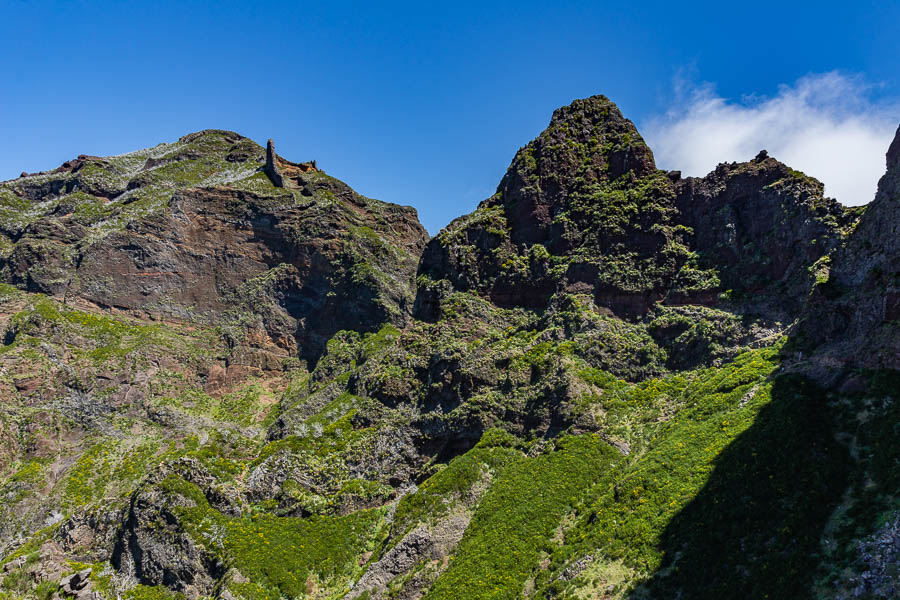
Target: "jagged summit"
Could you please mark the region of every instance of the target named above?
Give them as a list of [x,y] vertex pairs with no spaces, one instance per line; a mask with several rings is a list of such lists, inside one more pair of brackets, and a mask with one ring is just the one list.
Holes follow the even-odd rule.
[[886,173],[879,181],[875,198],[866,208],[845,244],[824,261],[797,331],[798,347],[816,353],[814,360],[805,366],[821,377],[833,376],[844,369],[863,368],[885,368],[900,369],[900,337],[896,333],[900,318],[900,127],[886,154]]
[[604,95],[596,95],[585,99],[577,99],[567,106],[554,110],[548,129],[544,133],[549,135],[549,139],[540,140],[545,145],[560,134],[566,137],[567,141],[586,145],[585,151],[581,156],[594,162],[594,166],[602,175],[602,165],[598,164],[598,156],[606,156],[606,176],[613,179],[632,171],[637,178],[646,175],[656,170],[652,151],[644,142],[633,122],[623,116],[617,105]]
[[584,186],[590,183],[605,184],[625,177],[631,182],[655,172],[653,156],[632,122],[624,118],[616,105],[603,96],[594,96],[555,110],[548,128],[517,153],[498,187],[497,200],[503,202],[510,224],[513,242],[542,243],[548,238],[550,222],[558,215],[566,211],[571,201],[588,192]]
[[[516,154],[495,195],[484,201],[474,213],[456,220],[427,244],[419,272],[435,282],[446,281],[455,289],[477,291],[503,306],[545,307],[554,293],[588,293],[598,305],[622,317],[641,318],[659,304],[733,305],[740,297],[747,309],[781,322],[791,322],[808,281],[807,268],[836,245],[856,214],[823,197],[823,185],[762,153],[748,163],[723,164],[707,177],[682,179],[678,173],[656,170],[652,152],[631,122],[604,96],[595,96],[556,110],[547,129]],[[420,316],[433,319],[442,286],[428,284],[419,291]],[[795,298],[784,305],[782,295]]]

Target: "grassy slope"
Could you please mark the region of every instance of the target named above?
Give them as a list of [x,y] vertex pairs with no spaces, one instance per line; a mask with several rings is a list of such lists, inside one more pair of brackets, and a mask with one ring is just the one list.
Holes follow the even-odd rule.
[[[250,581],[230,584],[231,590],[247,597],[302,596],[314,590],[340,595],[362,571],[359,556],[373,550],[372,560],[419,521],[434,521],[490,471],[490,485],[472,509],[475,514],[448,566],[428,592],[428,598],[513,598],[527,588],[539,596],[588,597],[599,592],[614,597],[630,593],[664,597],[689,589],[692,597],[808,597],[815,579],[841,579],[819,566],[852,564],[854,539],[878,526],[893,507],[896,474],[890,418],[867,420],[856,430],[858,462],[835,439],[835,432],[858,420],[861,409],[893,416],[893,404],[872,400],[897,394],[896,381],[887,374],[873,374],[875,384],[869,394],[835,400],[805,381],[777,375],[779,347],[747,352],[728,365],[632,384],[582,366],[581,377],[593,384],[582,408],[598,413],[607,435],[627,441],[632,452],[625,456],[594,434],[564,436],[542,448],[540,440],[528,442],[491,430],[479,445],[438,471],[398,505],[391,538],[386,538],[383,510],[363,510],[344,516],[278,517],[261,505],[239,518],[228,518],[211,508],[192,483],[169,481],[174,491],[193,499],[194,506],[182,511],[185,529]],[[274,453],[284,451],[321,457],[345,451],[362,432],[351,429],[346,414],[322,413],[309,418],[324,425],[322,438],[265,443],[251,439],[186,438],[176,446],[149,435],[142,443],[97,440],[75,461],[61,487],[66,506],[76,509],[103,496],[129,490],[150,465],[186,456],[196,457],[225,483]],[[111,325],[38,302],[30,310],[53,322],[97,329],[100,341]],[[5,480],[5,486],[41,480],[42,462],[21,463]],[[838,524],[828,521],[849,485],[852,497]],[[111,351],[83,353],[83,360],[120,360],[118,345]],[[219,407],[193,401],[184,410],[216,416]],[[820,543],[827,527],[837,549],[823,557]],[[30,543],[5,559],[33,552],[39,544]],[[29,345],[17,339],[7,353]],[[164,594],[140,587],[133,594]],[[533,362],[529,352],[523,350],[522,361]],[[12,577],[7,588],[17,589]]]

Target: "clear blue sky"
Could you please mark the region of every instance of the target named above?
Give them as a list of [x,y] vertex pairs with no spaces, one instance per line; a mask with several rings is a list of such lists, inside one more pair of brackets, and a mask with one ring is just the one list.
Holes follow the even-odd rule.
[[149,146],[204,128],[233,129],[258,141],[274,137],[280,154],[294,160],[317,159],[320,166],[365,195],[417,207],[422,222],[433,233],[492,193],[516,150],[544,128],[554,108],[577,98],[604,92],[637,124],[665,112],[673,99],[673,79],[680,73],[694,80],[712,82],[726,99],[748,94],[769,95],[806,74],[836,70],[858,74],[879,85],[875,95],[900,96],[900,3],[894,2],[524,2],[377,3],[309,2],[47,2],[0,1],[0,179],[54,167],[79,153],[111,155]]

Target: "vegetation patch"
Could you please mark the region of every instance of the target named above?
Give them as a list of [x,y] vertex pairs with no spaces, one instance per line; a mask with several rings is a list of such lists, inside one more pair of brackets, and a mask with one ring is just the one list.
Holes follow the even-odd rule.
[[544,553],[550,549],[552,534],[565,514],[574,507],[595,481],[620,461],[621,456],[597,436],[586,435],[560,438],[555,450],[534,458],[518,457],[502,469],[484,496],[448,568],[427,594],[425,598],[520,598],[524,584]]

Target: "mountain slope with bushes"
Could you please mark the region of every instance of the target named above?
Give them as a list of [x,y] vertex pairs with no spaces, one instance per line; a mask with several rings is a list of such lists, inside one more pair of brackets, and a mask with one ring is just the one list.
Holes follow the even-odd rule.
[[556,110],[547,129],[517,152],[496,193],[429,240],[412,209],[365,198],[311,163],[293,163],[233,132],[208,129],[156,147],[116,157],[81,156],[57,169],[0,183],[0,390],[0,598],[158,599],[403,598],[893,598],[900,592],[900,491],[894,430],[900,419],[900,331],[895,314],[900,135],[891,147],[877,197],[866,209],[848,208],[824,196],[822,183],[762,153],[749,162],[724,164],[702,179],[660,170],[636,128],[607,97],[595,96]]

